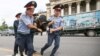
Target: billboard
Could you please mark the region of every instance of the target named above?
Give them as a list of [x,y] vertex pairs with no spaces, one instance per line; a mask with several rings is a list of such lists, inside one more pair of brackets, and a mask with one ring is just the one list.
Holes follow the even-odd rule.
[[92,27],[99,23],[100,25],[100,11],[95,11],[97,12],[91,12],[87,13],[79,14],[74,15],[66,16],[63,17],[64,22],[64,26],[65,30],[67,28],[81,28]]

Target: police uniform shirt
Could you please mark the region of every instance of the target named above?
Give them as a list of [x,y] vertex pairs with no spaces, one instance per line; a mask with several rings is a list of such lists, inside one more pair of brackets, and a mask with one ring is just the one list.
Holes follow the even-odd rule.
[[33,17],[31,17],[25,14],[21,15],[19,22],[18,31],[18,33],[26,34],[30,34],[30,28],[27,27],[28,24],[33,24],[33,19],[34,21]]
[[63,19],[60,15],[59,17],[52,16],[47,20],[50,21],[54,21],[54,24],[52,24],[52,28],[57,29],[55,28],[62,27],[64,26]]

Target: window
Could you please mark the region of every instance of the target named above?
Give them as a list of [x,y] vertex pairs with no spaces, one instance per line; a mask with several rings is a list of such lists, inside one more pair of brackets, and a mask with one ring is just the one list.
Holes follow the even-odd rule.
[[90,9],[91,11],[96,10],[96,0],[91,0],[90,5]]
[[80,5],[80,10],[81,14],[82,12],[86,12],[86,2],[84,1],[82,1]]

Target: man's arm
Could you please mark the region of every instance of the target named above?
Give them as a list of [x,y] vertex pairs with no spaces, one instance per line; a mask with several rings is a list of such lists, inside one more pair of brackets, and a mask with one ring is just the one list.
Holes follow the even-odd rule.
[[33,28],[41,32],[42,30],[38,28],[36,28],[38,27],[32,24],[34,23],[31,23],[30,19],[25,18],[27,17],[22,16],[21,20],[25,23],[25,26],[26,24],[28,28],[33,29]]
[[17,29],[16,25],[16,21],[14,21],[13,25],[14,29],[14,33],[18,32],[17,31],[16,29]]
[[50,29],[50,33],[61,30],[64,28],[62,26],[55,29],[50,28],[52,29]]
[[28,24],[28,26],[27,24],[28,28],[33,29],[33,28],[41,32],[42,32],[42,30],[38,28],[34,25],[32,24]]
[[54,22],[55,21],[49,21],[48,26],[52,25]]
[[60,27],[56,28],[57,29],[52,29],[51,27],[50,31],[51,33],[55,31],[63,30],[64,23],[63,20],[61,20]]
[[59,27],[53,30],[58,31],[63,29],[64,28],[61,26]]
[[54,22],[52,18],[53,18],[51,15],[50,19],[49,17],[47,21],[48,25],[48,26],[52,25]]
[[61,30],[63,30],[64,25],[64,21],[62,20],[61,19],[60,27],[59,27],[55,29],[56,31]]
[[29,27],[27,28],[34,29],[32,28],[37,29],[37,27],[36,26],[32,24],[28,24],[27,26]]

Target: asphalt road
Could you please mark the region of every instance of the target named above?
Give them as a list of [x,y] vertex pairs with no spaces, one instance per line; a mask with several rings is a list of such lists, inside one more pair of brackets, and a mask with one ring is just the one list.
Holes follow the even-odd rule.
[[[78,36],[66,36],[68,37],[65,36],[61,37],[60,47],[56,54],[54,55],[57,56],[100,56],[100,37],[87,37],[81,36],[83,37],[76,35]],[[14,36],[0,36],[0,56],[11,56],[13,53],[14,40]],[[40,52],[40,49],[44,46],[47,41],[47,36],[45,33],[43,36],[37,35],[39,36],[35,36],[34,41],[35,50],[38,50],[36,51]],[[51,52],[52,48],[53,50],[54,43],[50,48],[45,51],[44,56],[49,56]]]

